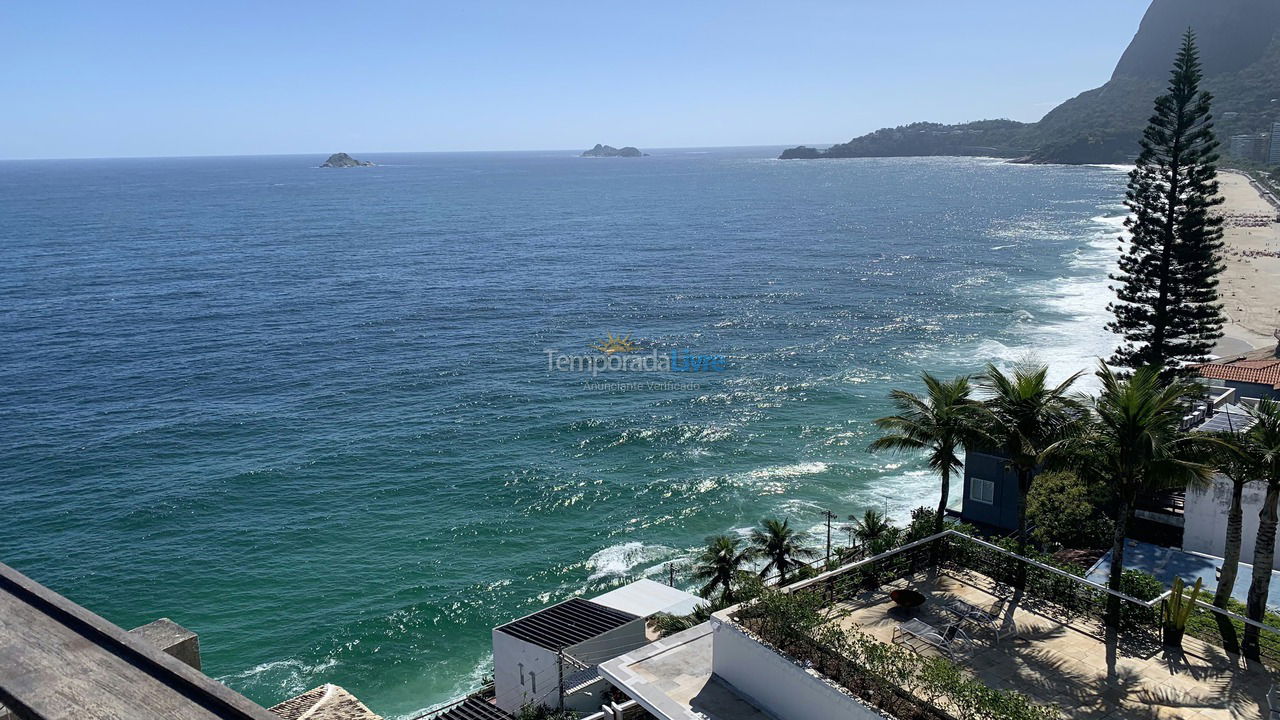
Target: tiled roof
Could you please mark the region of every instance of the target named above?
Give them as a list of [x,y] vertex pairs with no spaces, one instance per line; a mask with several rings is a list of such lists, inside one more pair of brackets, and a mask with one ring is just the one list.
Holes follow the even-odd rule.
[[496,630],[544,648],[556,651],[575,645],[638,619],[638,616],[579,598],[573,598],[497,628]]
[[383,720],[371,711],[356,698],[343,688],[332,684],[326,684],[313,689],[270,708],[271,711],[285,720],[374,720]]
[[1280,360],[1273,349],[1252,352],[1244,355],[1203,364],[1197,368],[1202,377],[1231,381],[1269,385],[1275,387],[1280,386]]

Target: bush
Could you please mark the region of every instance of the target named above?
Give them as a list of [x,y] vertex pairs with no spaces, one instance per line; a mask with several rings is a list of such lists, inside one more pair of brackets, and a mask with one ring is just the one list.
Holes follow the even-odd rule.
[[1151,574],[1137,570],[1129,569],[1122,572],[1120,583],[1120,592],[1145,601],[1153,600],[1165,591],[1163,584]]
[[[1144,601],[1153,600],[1165,591],[1163,584],[1153,576],[1144,572],[1130,569],[1122,572],[1119,592]],[[1152,625],[1159,622],[1159,605],[1149,608],[1138,606],[1129,602],[1122,602],[1120,617],[1124,627],[1136,624]]]
[[1031,536],[1038,542],[1048,546],[1081,549],[1105,548],[1111,544],[1114,525],[1106,512],[1108,491],[1101,483],[1083,481],[1072,472],[1049,472],[1038,476],[1027,498],[1027,514],[1029,522],[1035,526]]
[[[1186,634],[1221,647],[1226,647],[1230,644],[1222,637],[1217,614],[1201,608],[1191,613],[1187,621]],[[1261,658],[1264,664],[1273,668],[1280,668],[1280,635],[1268,632],[1261,632],[1259,637]],[[1246,606],[1233,598],[1228,598],[1227,611],[1243,616],[1247,614]],[[1231,625],[1234,629],[1236,647],[1242,642],[1244,634],[1244,623],[1237,620],[1230,620]],[[1264,616],[1263,624],[1273,627],[1280,627],[1280,615],[1267,611]]]
[[554,710],[544,705],[531,703],[522,707],[516,716],[516,720],[576,720],[577,714],[570,710]]
[[918,507],[911,512],[911,520],[901,539],[903,545],[926,538],[934,533],[937,514],[936,510],[928,507]]
[[801,592],[785,593],[769,590],[741,614],[744,625],[774,646],[814,667],[872,704],[904,717],[942,717],[949,713],[960,720],[1056,720],[1062,716],[1056,707],[1038,705],[1017,692],[988,688],[945,657],[925,656],[899,646],[884,643],[856,629],[845,630],[827,622],[822,610],[825,604],[821,595]]

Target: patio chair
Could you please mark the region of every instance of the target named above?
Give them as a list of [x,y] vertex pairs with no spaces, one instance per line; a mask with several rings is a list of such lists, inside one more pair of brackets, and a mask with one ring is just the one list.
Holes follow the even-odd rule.
[[972,639],[956,624],[950,624],[940,630],[920,619],[915,619],[899,624],[895,627],[891,640],[895,644],[910,644],[913,639],[933,647],[949,657],[962,657],[971,654],[973,647]]
[[992,632],[996,645],[1001,639],[1017,634],[1013,632],[1001,633],[999,618],[1007,601],[1001,597],[987,607],[983,608],[961,599],[956,598],[943,605],[943,609],[956,618],[958,623],[969,622],[988,629]]

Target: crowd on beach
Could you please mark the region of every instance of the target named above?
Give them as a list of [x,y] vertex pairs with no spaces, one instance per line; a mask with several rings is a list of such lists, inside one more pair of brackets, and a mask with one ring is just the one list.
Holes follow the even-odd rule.
[[1280,223],[1280,215],[1267,213],[1224,213],[1224,225],[1227,227],[1267,227],[1273,223]]
[[1222,250],[1226,255],[1239,258],[1247,258],[1270,257],[1280,258],[1280,251],[1272,250],[1239,250],[1230,247],[1226,247]]

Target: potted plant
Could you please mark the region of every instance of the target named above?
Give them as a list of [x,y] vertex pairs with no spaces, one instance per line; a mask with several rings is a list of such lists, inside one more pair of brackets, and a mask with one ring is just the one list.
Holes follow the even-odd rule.
[[1180,577],[1175,579],[1172,589],[1163,606],[1162,621],[1164,646],[1174,648],[1180,648],[1185,632],[1187,620],[1195,605],[1202,588],[1202,579],[1197,578],[1194,586],[1188,595],[1184,596],[1184,580]]

